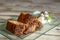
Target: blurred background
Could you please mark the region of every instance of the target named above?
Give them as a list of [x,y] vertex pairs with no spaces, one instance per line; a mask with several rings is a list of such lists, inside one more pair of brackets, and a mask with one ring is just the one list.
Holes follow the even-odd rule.
[[[9,19],[12,19],[18,17],[20,15],[20,11],[31,12],[39,10],[39,11],[43,11],[44,10],[52,13],[53,15],[59,19],[60,17],[60,0],[0,0],[0,25]],[[45,34],[39,38],[37,39],[46,40],[60,40],[60,24],[59,26],[55,26],[57,27],[55,28],[50,31],[45,35]],[[0,35],[0,40],[7,40],[7,38],[1,36],[1,33]],[[56,31],[56,29],[57,29],[57,30]],[[53,34],[54,34],[54,35],[53,36]]]
[[0,20],[1,18],[0,22],[2,22],[2,20],[5,20],[10,19],[16,17],[20,14],[20,11],[30,12],[37,11],[37,10],[40,11],[46,11],[50,12],[55,16],[59,18],[60,18],[60,0],[0,0]]
[[60,13],[60,0],[0,0],[0,12],[5,11],[16,11],[14,12],[21,11],[31,11],[42,10],[46,10],[50,12],[56,13]]

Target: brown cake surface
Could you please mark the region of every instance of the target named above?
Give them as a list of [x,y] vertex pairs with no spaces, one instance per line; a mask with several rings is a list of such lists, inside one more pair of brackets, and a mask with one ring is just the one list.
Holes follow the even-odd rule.
[[13,33],[17,35],[23,34],[23,33],[28,26],[29,25],[24,24],[20,22],[14,21],[9,20],[7,23],[6,29]]
[[42,27],[42,23],[39,21],[37,17],[30,15],[32,14],[21,13],[19,17],[18,18],[18,22],[21,22],[26,24],[35,25],[38,27]]
[[26,13],[21,12],[21,13],[18,18],[18,19],[19,22],[23,22],[24,20],[23,21],[24,17],[25,19]]
[[18,16],[18,21],[26,24],[29,24],[29,26],[24,33],[34,32],[37,27],[40,28],[42,27],[42,25],[40,21],[39,21],[37,17],[33,16],[30,14],[21,13],[19,17]]
[[41,28],[42,27],[42,23],[39,21],[37,17],[30,15],[32,14],[27,14],[22,12],[19,16],[17,21],[8,20],[7,24],[6,29],[17,35],[31,33],[29,32],[33,32],[37,29],[35,28]]

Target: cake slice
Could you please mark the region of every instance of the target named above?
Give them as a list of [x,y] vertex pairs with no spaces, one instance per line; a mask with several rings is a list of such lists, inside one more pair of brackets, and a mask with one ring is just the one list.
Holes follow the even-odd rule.
[[39,28],[43,27],[41,22],[39,21],[37,17],[33,16],[30,14],[25,13],[21,13],[19,17],[18,18],[18,22],[23,22],[21,23],[29,24],[29,27],[23,32],[26,34],[30,32],[33,32],[37,29],[35,28]]
[[23,13],[23,12],[19,15],[18,20],[18,22],[20,22],[31,25],[32,24],[36,26],[36,27],[40,27],[41,28],[42,27],[42,23],[39,21],[37,17],[30,15],[32,14]]
[[27,24],[24,24],[20,22],[9,20],[7,23],[6,29],[15,34],[16,35],[18,35],[23,34],[23,33],[28,26]]

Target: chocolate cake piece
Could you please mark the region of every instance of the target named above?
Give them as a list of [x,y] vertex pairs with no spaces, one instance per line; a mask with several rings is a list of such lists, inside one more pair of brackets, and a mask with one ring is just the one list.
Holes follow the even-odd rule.
[[38,27],[42,27],[42,23],[39,21],[37,17],[33,16],[30,14],[25,13],[21,13],[19,17],[18,16],[18,21],[23,23],[31,25],[31,24],[37,26]]
[[29,27],[23,32],[26,34],[30,32],[33,32],[37,29],[35,28],[39,28],[43,27],[41,22],[39,21],[37,17],[33,16],[30,14],[21,13],[19,17],[18,18],[18,22],[23,22],[21,23],[29,24]]
[[29,26],[26,24],[24,24],[20,22],[14,21],[9,20],[7,23],[6,29],[15,34],[15,35],[19,35],[24,33],[25,29]]

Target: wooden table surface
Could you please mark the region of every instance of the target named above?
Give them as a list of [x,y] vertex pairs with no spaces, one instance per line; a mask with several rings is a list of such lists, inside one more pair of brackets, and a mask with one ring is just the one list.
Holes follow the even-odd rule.
[[[40,40],[38,39],[43,40],[60,40],[60,25],[57,26],[43,35],[37,38],[36,40]],[[0,15],[1,13],[0,19],[0,23],[2,23],[2,22],[7,20],[10,19],[14,18],[14,17],[19,15],[21,13],[17,12],[1,12]],[[8,39],[0,34],[0,40],[8,40]],[[60,16],[59,12],[58,14],[54,14],[52,15],[57,16],[58,19],[60,17],[59,14]]]
[[[19,11],[25,11],[29,12],[37,10],[46,10],[53,13],[51,14],[55,16],[58,18],[60,18],[60,1],[58,0],[59,1],[54,0],[48,1],[50,0],[46,0],[44,1],[40,0],[36,1],[36,0],[35,1],[33,0],[29,1],[31,0],[25,1],[27,0],[24,1],[20,0],[22,1],[18,1],[14,0],[16,1],[13,0],[13,3],[12,0],[10,1],[4,0],[6,1],[2,0],[3,1],[0,0],[0,23],[2,23],[2,22],[7,20],[10,19],[11,19],[19,15],[20,14]],[[60,25],[57,26],[43,35],[36,39],[37,40],[60,40]],[[0,33],[0,40],[10,40],[8,39],[2,35]],[[18,39],[17,38],[17,40],[18,40]]]

